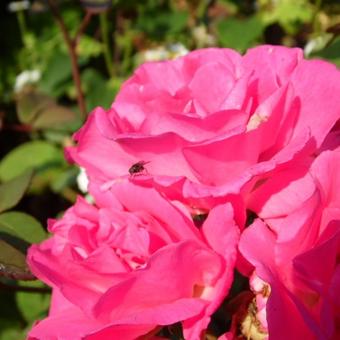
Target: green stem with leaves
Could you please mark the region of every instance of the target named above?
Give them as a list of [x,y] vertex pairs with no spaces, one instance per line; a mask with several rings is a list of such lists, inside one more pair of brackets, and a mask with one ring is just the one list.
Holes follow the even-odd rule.
[[26,41],[25,37],[27,34],[27,29],[25,15],[23,10],[20,10],[16,12],[19,28],[22,41],[26,48]]
[[84,120],[86,119],[87,113],[84,95],[82,90],[80,74],[76,52],[76,41],[71,39],[71,38],[59,10],[57,3],[53,0],[47,0],[52,13],[61,31],[69,53],[71,62],[72,70],[72,74],[76,89],[77,93],[77,100],[79,109],[81,115]]

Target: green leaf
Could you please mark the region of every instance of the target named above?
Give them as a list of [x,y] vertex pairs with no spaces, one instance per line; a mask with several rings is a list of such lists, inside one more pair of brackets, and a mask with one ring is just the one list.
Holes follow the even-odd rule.
[[75,185],[76,183],[76,179],[79,173],[79,168],[77,167],[71,167],[67,169],[62,169],[55,177],[51,183],[50,188],[51,186],[52,191],[58,193],[60,192],[69,186]]
[[[17,330],[18,333],[24,322],[23,316],[21,316],[15,300],[15,294],[13,291],[9,291],[1,288],[0,293],[0,299],[1,303],[0,314],[0,340],[11,340],[9,339],[18,340],[22,338],[18,337],[9,337],[8,334],[11,331]],[[4,282],[4,279],[0,280]]]
[[313,58],[317,57],[320,58],[333,62],[336,66],[340,67],[340,37],[337,37],[333,42],[322,50],[316,53],[313,53],[312,56]]
[[43,191],[44,190],[48,187],[52,188],[54,182],[62,172],[66,171],[67,170],[63,167],[58,167],[53,166],[46,168],[37,175],[33,177],[30,187],[30,193],[34,194],[35,195],[41,195]]
[[22,174],[0,185],[0,212],[7,210],[13,207],[20,201],[24,194],[29,184],[32,177],[33,171],[30,169]]
[[277,22],[290,34],[295,34],[302,25],[304,23],[312,21],[314,12],[313,5],[310,0],[286,0],[277,2],[275,6],[267,5],[268,9],[262,12],[262,18],[266,25],[269,25]]
[[9,234],[22,239],[30,243],[36,243],[40,242],[46,238],[46,234],[40,222],[33,217],[27,214],[20,212],[13,211],[0,214],[0,232],[5,232]]
[[[20,324],[17,324],[19,325],[15,328],[9,328],[1,330],[0,336],[0,340],[24,340],[27,338],[24,333],[25,333],[25,330],[21,330],[20,328]],[[0,326],[1,328],[1,323]]]
[[100,106],[105,108],[109,108],[114,98],[115,93],[113,89],[100,73],[93,69],[86,69],[82,74],[82,81],[84,85],[84,89],[86,94],[87,104],[88,109],[91,110],[97,106],[101,105]]
[[[31,273],[26,263],[25,251],[19,248],[15,239],[9,238],[6,237],[6,243],[3,239],[6,235],[0,232],[0,276],[4,276],[8,278],[23,280],[34,280],[35,278]],[[10,242],[16,245],[16,247],[9,243]]]
[[34,129],[63,129],[67,125],[73,122],[77,119],[77,114],[68,108],[57,104],[54,99],[46,95],[33,90],[29,90],[21,93],[17,99],[17,112],[20,122],[31,125]]
[[311,57],[309,56],[316,55],[326,48],[332,40],[333,38],[333,34],[329,33],[325,33],[323,32],[311,38],[307,43],[304,48],[304,53],[306,57]]
[[263,32],[264,28],[261,20],[257,16],[253,16],[248,19],[241,20],[234,18],[230,18],[226,20],[219,23],[217,27],[218,38],[222,46],[236,49],[241,52],[243,52],[248,48],[252,46],[261,36]]
[[21,145],[14,149],[4,157],[0,164],[0,180],[7,181],[17,176],[25,171],[30,168],[38,169],[44,166],[55,164],[63,164],[63,152],[53,145],[47,142],[41,141],[32,141]]
[[177,11],[179,12],[174,12],[169,15],[164,14],[164,20],[168,20],[169,24],[169,33],[174,33],[172,34],[178,33],[183,30],[186,26],[188,21],[189,16],[188,12],[182,11]]
[[145,33],[152,38],[159,40],[166,39],[170,35],[174,35],[179,33],[186,28],[188,21],[189,16],[188,12],[184,11],[173,11],[165,10],[159,11],[159,9],[154,8],[149,10],[143,15],[139,16],[137,20],[137,28],[144,33]]
[[54,100],[49,97],[45,95],[35,91],[30,90],[28,91],[24,91],[17,96],[16,101],[16,106],[18,118],[21,123],[26,124],[31,124],[38,114],[41,109],[54,103]]
[[[50,294],[39,294],[27,292],[18,292],[16,295],[16,299],[17,305],[23,316],[27,322],[29,322],[46,317],[50,301]],[[41,288],[46,287],[42,282],[38,281],[31,281],[27,282],[20,283],[20,286],[36,287]]]
[[86,35],[82,35],[79,42],[77,46],[77,53],[83,57],[91,58],[89,57],[95,57],[99,56],[102,52],[103,51],[103,47],[102,43],[99,42],[91,37]]
[[77,120],[77,114],[73,111],[63,106],[54,103],[43,108],[39,113],[39,114],[32,124],[33,128],[40,129],[51,129],[62,130],[68,127],[67,125],[72,123]]
[[41,78],[40,84],[41,88],[48,93],[52,93],[56,94],[61,84],[69,80],[71,80],[72,76],[72,71],[70,59],[68,55],[59,51],[56,51],[51,58],[48,63],[45,70],[44,69],[42,80]]

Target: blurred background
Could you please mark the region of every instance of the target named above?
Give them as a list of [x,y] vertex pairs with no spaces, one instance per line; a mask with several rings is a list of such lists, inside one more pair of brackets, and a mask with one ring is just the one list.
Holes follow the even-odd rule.
[[124,0],[26,0],[9,2],[1,1],[0,18],[0,272],[0,340],[16,340],[24,338],[33,321],[46,316],[50,296],[48,288],[36,281],[25,264],[25,253],[30,244],[46,238],[47,219],[57,217],[75,201],[77,194],[86,193],[86,180],[79,169],[67,163],[62,149],[72,143],[71,136],[82,125],[88,113],[96,106],[109,107],[121,85],[141,63],[179,57],[195,49],[214,46],[233,48],[243,53],[250,47],[265,43],[301,47],[307,58],[324,58],[340,67],[340,0],[246,0],[242,1],[222,0],[146,0],[142,1]]

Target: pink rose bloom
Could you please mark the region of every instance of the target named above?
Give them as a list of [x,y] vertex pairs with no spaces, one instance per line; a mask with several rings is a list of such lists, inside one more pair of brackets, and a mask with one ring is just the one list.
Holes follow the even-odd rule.
[[28,262],[34,274],[53,288],[53,298],[49,316],[35,325],[29,335],[31,339],[59,339],[65,340],[88,339],[135,339],[139,336],[147,334],[150,339],[158,333],[162,326],[182,322],[186,339],[197,340],[207,327],[211,315],[227,295],[232,281],[236,255],[236,248],[239,237],[239,229],[234,220],[233,208],[229,203],[217,206],[210,211],[202,226],[196,226],[186,207],[178,202],[171,202],[154,189],[137,186],[125,179],[110,188],[113,200],[102,200],[100,206],[94,206],[79,198],[76,204],[66,212],[62,219],[49,223],[49,231],[54,235],[39,245],[34,245],[29,249]]
[[[308,173],[304,177],[294,181],[287,187],[283,184],[281,191],[273,184],[271,193],[269,186],[261,193],[269,196],[268,205],[264,200],[259,204],[262,220],[258,219],[248,228],[243,232],[239,246],[242,254],[255,268],[256,275],[267,284],[270,292],[268,300],[257,299],[257,305],[259,313],[258,320],[268,331],[269,339],[287,339],[293,337],[297,339],[340,339],[340,333],[340,221],[340,149],[333,151],[326,151],[320,154],[313,163]],[[283,203],[275,210],[275,203]],[[266,309],[263,314],[263,305],[265,301]]]
[[146,176],[132,176],[135,181],[150,183],[173,197],[182,196],[193,199],[201,199],[200,206],[208,208],[216,204],[216,198],[241,192],[245,195],[258,186],[268,177],[279,176],[282,169],[293,168],[300,176],[300,165],[319,148],[340,116],[340,73],[335,66],[323,61],[304,61],[301,49],[272,46],[261,46],[249,50],[244,57],[230,49],[208,49],[195,51],[181,58],[171,61],[145,64],[137,69],[132,77],[123,86],[112,106],[108,111],[98,108],[93,111],[85,125],[75,136],[76,146],[68,149],[68,154],[76,163],[85,168],[90,178],[103,183],[121,176],[128,176],[133,165],[141,163],[140,172]]

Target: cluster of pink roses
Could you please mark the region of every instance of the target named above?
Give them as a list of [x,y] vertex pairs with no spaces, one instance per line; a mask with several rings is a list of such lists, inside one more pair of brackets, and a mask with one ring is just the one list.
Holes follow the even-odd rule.
[[250,50],[243,56],[229,49],[209,49],[196,51],[173,61],[145,64],[126,82],[109,110],[98,108],[91,113],[85,125],[75,136],[78,145],[67,149],[67,156],[85,169],[90,181],[89,190],[95,201],[95,206],[80,198],[62,219],[50,222],[49,229],[53,236],[39,245],[32,246],[29,251],[28,262],[34,274],[53,288],[52,300],[49,317],[35,324],[29,335],[29,339],[163,339],[165,326],[181,322],[185,340],[203,339],[213,315],[228,297],[236,270],[249,278],[249,289],[233,299],[228,333],[215,335],[221,339],[234,339],[242,337],[249,339],[340,339],[340,127],[340,71],[324,61],[304,61],[301,50],[270,46],[261,46]]

